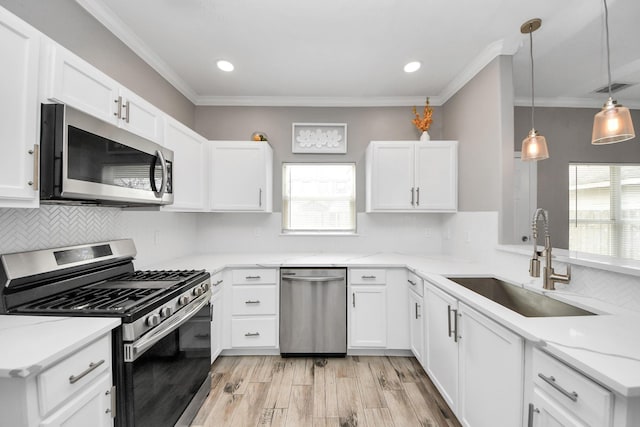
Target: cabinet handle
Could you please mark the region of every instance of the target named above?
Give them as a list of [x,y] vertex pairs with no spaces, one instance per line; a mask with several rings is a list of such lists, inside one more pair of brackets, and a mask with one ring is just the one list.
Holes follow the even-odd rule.
[[416,192],[417,197],[416,198],[416,206],[419,206],[420,202],[420,189],[421,188],[417,187]]
[[378,277],[374,275],[363,275],[362,274],[361,279],[366,280],[374,280]]
[[130,103],[131,102],[127,101],[126,102],[122,107],[123,110],[126,110],[126,116],[122,116],[121,118],[128,124],[130,120]]
[[406,280],[412,285],[415,286],[417,285],[417,283],[409,279]]
[[355,307],[355,293],[352,293],[352,302],[354,309]]
[[211,336],[208,334],[196,334],[195,333],[194,338],[199,339],[207,339]]
[[69,378],[70,385],[75,383],[84,377],[104,363],[106,361],[103,359],[95,363],[93,362],[90,363],[88,368],[84,371],[77,375],[71,375]]
[[246,303],[244,304],[260,304],[260,300],[248,300],[244,302]]
[[34,191],[38,191],[39,187],[39,155],[40,157],[39,149],[39,145],[35,143],[32,149],[27,152],[33,156],[33,181],[28,181],[28,185],[32,186]]
[[259,188],[259,207],[262,207],[262,190],[263,189]]
[[415,190],[413,186],[411,189],[411,205],[414,206],[415,206],[415,202],[414,204],[415,198]]
[[421,317],[419,314],[420,305],[416,302],[415,305],[415,309],[416,315],[415,313],[415,318],[418,319]]
[[255,332],[253,333],[245,333],[245,337],[255,337],[260,336],[260,333],[259,332]]
[[533,421],[534,413],[538,414],[540,411],[539,409],[534,407],[533,403],[529,403],[528,408],[528,418],[527,427],[533,427]]
[[258,280],[262,277],[259,275],[255,276],[246,276],[245,279],[248,280]]
[[222,282],[223,284],[223,280],[222,279],[214,283],[213,284],[214,287],[219,286]]
[[107,408],[107,413],[111,412],[111,417],[114,418],[116,417],[116,401],[117,403],[116,396],[116,386],[112,386],[110,390],[107,390],[106,395],[110,395],[111,405],[110,404],[111,407],[110,412]]
[[556,383],[555,377],[551,376],[547,377],[541,373],[538,373],[538,377],[539,377],[566,397],[575,402],[577,401],[578,395],[575,391],[571,392],[568,391]]
[[122,97],[120,96],[114,101],[117,105],[117,111],[113,113],[115,114],[113,115],[120,119],[122,118]]
[[458,335],[458,310],[456,309],[452,309],[454,310],[450,310],[454,313],[454,342],[456,342],[457,343],[459,338],[460,338]]
[[452,333],[451,326],[451,307],[452,306],[448,305],[448,335],[450,338]]

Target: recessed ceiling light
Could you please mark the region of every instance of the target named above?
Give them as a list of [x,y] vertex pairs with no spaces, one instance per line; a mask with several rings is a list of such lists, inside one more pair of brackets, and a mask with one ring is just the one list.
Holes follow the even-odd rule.
[[220,60],[218,61],[217,62],[217,67],[221,70],[226,72],[230,72],[234,70],[234,68],[233,64],[228,61],[224,60]]
[[408,62],[404,67],[404,71],[408,73],[411,73],[416,71],[421,67],[421,63],[418,61]]

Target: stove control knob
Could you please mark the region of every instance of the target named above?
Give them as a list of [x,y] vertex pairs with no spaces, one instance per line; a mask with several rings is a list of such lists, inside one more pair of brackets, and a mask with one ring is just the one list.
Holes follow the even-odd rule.
[[145,320],[146,325],[152,327],[158,325],[160,322],[160,318],[157,314],[153,314],[148,316],[147,316]]
[[205,283],[201,285],[201,287],[204,293],[205,292],[210,288],[210,287],[209,283]]
[[165,318],[171,316],[171,315],[173,312],[172,308],[170,307],[162,307],[164,308],[160,309],[160,316]]
[[189,303],[190,301],[190,299],[188,295],[182,295],[178,300],[178,305],[183,306]]
[[198,287],[197,287],[192,290],[192,294],[193,296],[198,297],[202,295],[203,293],[203,292],[202,288]]

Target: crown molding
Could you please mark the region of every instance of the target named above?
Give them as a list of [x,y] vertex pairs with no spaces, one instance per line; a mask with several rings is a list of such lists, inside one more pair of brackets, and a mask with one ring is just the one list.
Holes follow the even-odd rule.
[[512,38],[499,40],[494,42],[488,46],[478,55],[452,80],[448,84],[439,95],[442,104],[444,104],[470,81],[492,61],[497,57],[501,55],[514,55],[518,50],[522,44],[522,39],[515,37]]
[[[201,96],[196,98],[195,104],[199,106],[270,106],[293,107],[383,107],[410,106],[423,105],[425,101],[426,95],[424,96],[373,97],[340,97],[286,96]],[[439,96],[431,97],[430,95],[429,99],[432,106],[441,106],[443,102]]]
[[[557,97],[549,98],[535,98],[535,107],[550,107],[573,108],[592,108],[601,109],[607,97],[604,94],[600,99],[586,98]],[[525,107],[531,107],[531,97],[516,97],[514,101],[514,106]],[[640,102],[633,102],[629,103],[624,103],[623,105],[631,109],[640,109]]]
[[102,1],[94,0],[74,0],[96,19],[150,66],[181,93],[194,104],[197,96],[194,90],[165,62],[124,23],[113,11],[106,7]]

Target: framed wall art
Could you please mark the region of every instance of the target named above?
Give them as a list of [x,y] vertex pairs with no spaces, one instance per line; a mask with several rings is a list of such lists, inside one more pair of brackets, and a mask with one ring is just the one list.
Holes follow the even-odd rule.
[[345,154],[347,151],[347,123],[292,123],[292,153],[333,154]]

